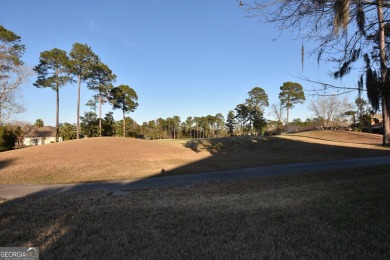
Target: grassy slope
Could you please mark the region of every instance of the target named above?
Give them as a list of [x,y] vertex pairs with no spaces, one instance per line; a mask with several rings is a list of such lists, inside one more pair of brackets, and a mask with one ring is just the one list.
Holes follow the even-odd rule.
[[358,133],[352,133],[336,131],[317,131],[301,134],[267,138],[247,137],[218,138],[209,140],[165,141],[152,141],[118,138],[96,138],[59,143],[0,153],[0,183],[61,183],[82,182],[140,178],[190,173],[266,165],[327,160],[373,156],[390,155],[390,150],[380,146],[381,140],[380,136]]
[[390,174],[386,167],[373,169],[364,169],[305,175],[265,178],[199,185],[185,188],[164,188],[140,191],[135,191],[127,196],[113,196],[102,192],[49,196],[30,196],[0,203],[0,246],[39,246],[43,259],[81,259],[90,258],[111,259],[161,259],[214,258],[273,259],[390,259]]
[[[288,259],[292,258],[327,259],[390,259],[390,217],[390,173],[386,166],[367,169],[356,169],[303,175],[260,178],[230,182],[219,182],[192,186],[133,191],[127,196],[116,196],[103,192],[46,196],[33,195],[13,200],[0,200],[0,246],[39,246],[42,259],[82,259],[87,258],[116,259],[197,258],[243,258]],[[298,137],[293,135],[285,137],[262,140],[254,138],[222,139],[186,142],[176,141],[150,142],[117,138],[117,140],[86,140],[26,149],[23,155],[32,155],[36,161],[29,159],[32,167],[35,163],[45,167],[44,163],[37,161],[46,156],[57,157],[56,150],[70,151],[64,156],[74,161],[68,164],[76,170],[93,168],[97,171],[100,161],[93,156],[88,157],[94,164],[85,162],[85,153],[98,153],[104,143],[106,153],[115,153],[105,157],[116,162],[123,160],[122,166],[129,161],[148,164],[145,158],[153,158],[162,163],[178,153],[189,159],[197,155],[203,160],[186,164],[180,168],[211,165],[217,161],[228,161],[234,157],[255,159],[250,155],[268,152],[270,156],[257,157],[261,163],[266,163],[265,158],[277,157],[271,162],[292,160],[280,155],[290,155],[294,159],[319,159],[382,154],[388,154],[388,150],[371,145],[375,136],[360,136],[367,139],[357,148],[335,146],[338,144],[345,145],[353,139],[350,134],[340,132],[334,133],[317,132]],[[0,175],[16,166],[11,159],[24,161],[18,151],[0,154]],[[322,139],[332,139],[331,143]],[[138,156],[132,155],[136,151]]]

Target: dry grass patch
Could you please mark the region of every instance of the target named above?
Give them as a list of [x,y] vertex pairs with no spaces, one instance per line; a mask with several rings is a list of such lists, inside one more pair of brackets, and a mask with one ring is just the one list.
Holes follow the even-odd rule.
[[5,246],[39,246],[43,259],[81,259],[85,258],[118,259],[149,259],[164,258],[168,259],[205,258],[255,258],[364,259],[388,259],[390,255],[390,178],[390,171],[384,167],[294,176],[260,178],[248,180],[199,185],[185,188],[164,188],[139,191],[126,196],[110,196],[106,193],[98,192],[39,197],[33,196],[7,201],[0,204],[0,245]]
[[41,146],[30,147],[25,149],[0,153],[0,183],[61,183],[82,182],[99,181],[121,179],[129,179],[150,177],[160,173],[163,169],[167,171],[171,170],[197,160],[203,159],[210,155],[205,153],[197,154],[185,148],[179,143],[172,143],[168,145],[164,143],[156,141],[149,141],[126,138],[90,138],[92,139],[77,140],[60,143]]
[[[295,138],[304,141],[319,143],[328,143],[337,144],[341,146],[347,146],[367,147],[378,146],[382,145],[382,135],[365,133],[361,132],[337,131],[329,131],[323,130],[321,131],[311,131],[298,133],[289,135],[283,137],[291,138]],[[366,145],[368,146],[361,146]]]
[[[78,140],[0,153],[0,183],[71,183],[143,178],[172,175],[204,172],[229,169],[301,162],[306,162],[390,155],[390,149],[377,145],[381,142],[376,135],[353,133],[337,131],[317,131],[301,134],[306,136],[291,135],[265,138],[257,137],[238,137],[192,140],[183,140],[153,141],[119,138],[94,138],[82,140]],[[332,141],[323,140],[326,133]],[[355,143],[364,139],[364,143]]]

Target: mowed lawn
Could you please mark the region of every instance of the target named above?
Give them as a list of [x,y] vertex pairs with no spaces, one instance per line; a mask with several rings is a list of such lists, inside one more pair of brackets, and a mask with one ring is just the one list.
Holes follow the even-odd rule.
[[293,176],[258,178],[247,180],[204,184],[187,187],[178,187],[131,191],[128,196],[115,196],[106,192],[96,192],[46,196],[29,196],[17,199],[0,201],[0,245],[12,247],[25,246],[39,246],[41,259],[390,259],[390,172],[387,166],[368,169],[358,169],[297,175]]
[[[0,199],[0,245],[4,247],[35,246],[40,247],[40,257],[44,259],[283,259],[390,259],[390,173],[389,166],[274,177],[261,177],[245,180],[217,182],[178,187],[169,187],[128,191],[127,195],[121,196],[101,191],[44,196],[34,195],[8,200]],[[2,180],[12,181],[12,174],[20,181],[35,183],[38,177],[40,182],[66,182],[85,181],[152,176],[159,176],[216,169],[306,161],[313,161],[370,156],[389,155],[389,149],[380,146],[381,136],[356,133],[318,131],[271,138],[240,137],[206,140],[166,141],[151,141],[117,138],[101,138],[82,140],[29,148],[0,154],[0,173]],[[50,160],[56,161],[59,165],[53,164]]]
[[381,146],[381,136],[370,134],[339,131],[315,131],[275,137],[235,137],[208,139],[184,140],[158,140],[154,141],[125,138],[92,138],[32,147],[0,153],[0,183],[21,183],[25,184],[58,183],[71,183],[131,179],[203,172],[248,167],[303,162],[390,155],[390,149]]

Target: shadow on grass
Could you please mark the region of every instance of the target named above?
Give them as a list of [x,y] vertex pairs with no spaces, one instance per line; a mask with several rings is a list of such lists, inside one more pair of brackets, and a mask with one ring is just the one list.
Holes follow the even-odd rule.
[[[174,189],[170,188],[153,189],[152,179],[161,185],[167,180],[180,180],[180,173],[201,172],[242,167],[242,159],[247,167],[256,166],[390,155],[388,150],[365,149],[313,144],[277,138],[236,137],[229,139],[191,140],[183,145],[196,152],[208,151],[211,156],[203,160],[157,174],[156,176],[179,175],[168,178],[151,178],[134,181],[59,185],[52,185],[38,193],[33,191],[25,197],[4,201],[0,204],[0,245],[12,247],[25,246],[39,246],[43,259],[114,258],[303,258],[389,258],[389,250],[390,178],[388,174],[376,174],[369,169],[361,174],[349,173],[285,176],[227,182],[193,186],[200,174],[186,176],[189,185]],[[314,170],[292,164],[285,166],[270,166],[265,173],[270,175],[301,173]],[[325,162],[313,171],[324,170],[329,163]],[[13,162],[3,161],[1,165],[5,167]],[[21,189],[29,189],[28,184]],[[343,167],[355,167],[351,164]]]
[[5,168],[13,164],[14,162],[14,160],[8,159],[0,159],[0,170]]
[[[292,176],[260,179],[240,182],[221,183],[177,189],[164,188],[155,190],[145,190],[131,193],[127,196],[108,196],[107,192],[76,193],[47,196],[40,196],[36,194],[0,203],[0,245],[4,247],[39,246],[42,259],[74,259],[97,258],[103,259],[164,258],[277,258],[353,259],[358,258],[387,259],[390,255],[389,243],[390,221],[388,217],[390,213],[390,175],[383,168],[376,174],[368,170],[360,172],[342,172],[325,174]],[[76,185],[72,191],[78,191]]]
[[190,173],[205,172],[263,166],[288,164],[292,163],[315,162],[328,161],[344,159],[383,156],[390,156],[390,148],[388,149],[374,145],[367,148],[361,148],[323,144],[311,143],[275,137],[264,138],[266,137],[245,136],[243,137],[238,137],[207,139],[191,140],[183,144],[183,146],[198,153],[204,151],[209,152],[211,156],[205,159],[176,168],[169,171],[164,168],[158,176],[166,176]]

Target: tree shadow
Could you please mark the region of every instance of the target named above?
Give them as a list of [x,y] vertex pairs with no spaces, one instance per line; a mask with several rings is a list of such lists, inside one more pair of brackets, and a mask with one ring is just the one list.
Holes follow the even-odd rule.
[[[136,180],[73,184],[63,185],[52,185],[39,191],[31,190],[26,196],[0,202],[0,245],[5,246],[38,246],[41,250],[41,257],[46,259],[57,258],[71,258],[75,255],[79,257],[88,258],[93,255],[105,258],[113,252],[116,259],[140,256],[146,250],[152,250],[152,245],[166,241],[166,246],[173,246],[168,243],[172,238],[178,243],[183,242],[190,244],[196,243],[179,232],[173,233],[172,228],[180,222],[179,227],[183,230],[188,230],[185,219],[191,217],[199,217],[198,223],[201,227],[208,218],[207,214],[197,215],[197,209],[191,207],[191,202],[184,202],[190,206],[180,210],[174,206],[181,198],[173,198],[168,204],[163,203],[170,194],[169,188],[161,188],[162,192],[158,200],[162,203],[157,207],[143,208],[136,203],[142,203],[134,197],[143,197],[148,202],[149,190],[162,185],[188,187],[207,181],[236,180],[261,176],[275,176],[320,171],[331,164],[328,160],[369,157],[368,161],[373,161],[373,156],[390,156],[390,149],[381,150],[373,148],[355,148],[332,145],[309,143],[275,137],[266,138],[253,136],[191,140],[182,145],[197,153],[207,152],[211,155],[202,160],[169,170],[163,169],[153,177],[169,177],[167,178],[148,178]],[[320,164],[314,164],[314,168],[302,167],[301,162],[324,162]],[[12,164],[12,161],[0,160],[0,169]],[[242,166],[249,167],[264,166],[263,171],[256,172]],[[353,160],[345,163],[343,167],[356,167]],[[166,213],[163,220],[159,209],[163,208]],[[220,171],[229,169],[227,175],[222,176]],[[132,248],[134,254],[129,256],[129,251],[124,248]],[[223,224],[218,231],[222,234],[225,230]],[[29,189],[30,185],[21,186],[20,189]],[[238,220],[242,217],[237,210],[236,215]],[[176,234],[180,234],[180,239],[176,241]],[[307,210],[301,205],[302,213]],[[133,248],[134,243],[139,248]],[[117,234],[113,238],[112,233]],[[196,185],[192,190],[196,190]]]
[[386,156],[390,156],[390,149],[386,149],[377,145],[373,145],[362,148],[344,146],[340,146],[332,144],[324,144],[312,143],[284,138],[274,137],[244,136],[238,137],[192,140],[183,144],[183,146],[197,153],[204,152],[209,152],[211,156],[199,161],[192,163],[170,170],[165,170],[159,174],[165,176],[188,173],[205,172],[253,167],[275,165],[280,165],[293,163],[316,162],[355,158]]
[[[324,201],[329,204],[328,192],[321,197],[322,185],[316,186],[318,176],[310,179],[294,180],[279,178],[280,183],[262,179],[263,189],[259,193],[268,195],[257,197],[263,199],[258,201],[245,201],[246,196],[239,197],[243,194],[253,194],[258,187],[246,181],[242,186],[229,185],[216,193],[214,188],[191,187],[178,192],[165,188],[154,191],[147,189],[128,190],[127,185],[118,183],[116,188],[127,191],[126,196],[117,196],[101,187],[101,191],[78,193],[85,184],[77,184],[64,188],[52,188],[20,198],[0,202],[0,243],[3,247],[36,246],[40,248],[40,259],[115,258],[119,259],[138,258],[171,258],[175,255],[185,258],[203,258],[208,256],[228,258],[235,255],[257,256],[261,253],[268,252],[291,244],[291,232],[299,232],[304,225],[309,231],[305,233],[311,236],[301,243],[294,242],[293,246],[302,251],[294,256],[307,255],[307,249],[321,248],[319,244],[326,244],[323,252],[327,258],[335,257],[334,252],[341,256],[357,256],[358,252],[349,253],[355,242],[350,232],[340,231],[340,227],[348,226],[352,220],[342,217],[352,213],[347,210],[339,213],[341,222],[337,222],[335,226],[330,226],[328,218],[321,220],[324,215],[316,215],[315,210],[323,210]],[[370,249],[381,250],[372,246],[383,238],[388,231],[387,210],[379,213],[369,207],[370,212],[361,215],[368,221],[371,216],[379,221],[384,219],[384,226],[378,225],[383,233],[376,234]],[[302,180],[304,188],[313,187],[312,196],[305,196],[299,199],[288,197],[292,187],[299,187]],[[339,178],[330,175],[328,182],[330,187],[335,184],[334,192],[346,188],[345,195],[351,193],[350,186],[344,187]],[[366,183],[362,175],[352,175],[347,178],[362,178],[362,183]],[[381,195],[380,202],[388,205],[387,197]],[[100,187],[96,184],[88,184],[92,191]],[[279,193],[280,186],[286,187],[287,193]],[[361,235],[362,231],[351,227],[351,231]],[[272,247],[261,247],[274,241],[278,240]],[[349,246],[340,247],[345,240]],[[373,239],[371,234],[366,240]],[[273,258],[266,254],[264,258]],[[361,225],[362,220],[355,220]],[[277,225],[280,229],[272,229]],[[354,192],[360,195],[359,191]]]
[[0,159],[0,170],[3,169],[4,169],[9,166],[13,164],[15,160],[11,159]]

